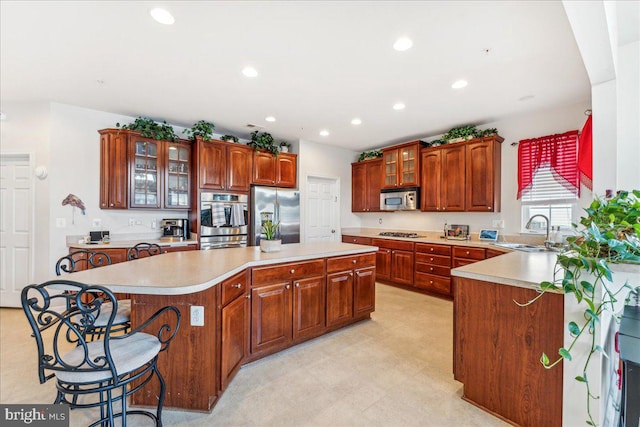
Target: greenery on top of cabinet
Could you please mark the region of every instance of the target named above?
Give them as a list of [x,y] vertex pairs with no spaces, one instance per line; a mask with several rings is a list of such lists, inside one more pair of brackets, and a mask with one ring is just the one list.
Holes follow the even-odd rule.
[[231,141],[235,143],[238,143],[239,141],[238,137],[228,134],[224,134],[226,135],[221,136],[221,140],[224,141]]
[[116,123],[116,126],[124,130],[130,130],[140,132],[142,137],[155,139],[156,140],[176,141],[180,138],[175,133],[172,126],[163,121],[162,124],[156,122],[151,119],[141,117],[137,117],[133,123],[121,126],[120,123]]
[[258,130],[251,133],[251,141],[247,145],[256,149],[263,149],[271,152],[275,157],[280,153],[279,146],[275,145],[273,136],[269,132],[264,132],[260,135]]
[[216,126],[212,123],[204,120],[200,120],[194,124],[190,129],[184,129],[182,133],[187,134],[190,140],[195,141],[198,136],[202,138],[204,141],[208,141],[212,139],[214,127]]
[[379,158],[383,156],[383,154],[381,150],[373,150],[369,151],[366,151],[361,153],[358,159],[358,161],[362,161],[366,159],[368,159]]

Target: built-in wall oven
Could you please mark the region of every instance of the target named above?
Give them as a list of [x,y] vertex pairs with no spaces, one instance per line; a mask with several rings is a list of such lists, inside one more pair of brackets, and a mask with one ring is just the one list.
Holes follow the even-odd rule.
[[201,211],[200,224],[200,248],[203,250],[236,247],[247,247],[248,219],[248,196],[240,194],[230,194],[202,192],[200,202]]

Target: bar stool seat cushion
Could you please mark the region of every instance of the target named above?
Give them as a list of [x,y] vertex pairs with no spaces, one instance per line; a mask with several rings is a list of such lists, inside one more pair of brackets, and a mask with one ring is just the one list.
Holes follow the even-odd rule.
[[[143,332],[139,332],[125,338],[119,339],[109,339],[109,345],[112,358],[118,375],[126,374],[141,367],[154,358],[160,352],[161,344],[157,337]],[[58,380],[68,383],[92,383],[114,379],[110,370],[96,370],[85,363],[81,363],[85,360],[85,350],[81,345],[67,353],[61,358],[69,365],[83,364],[78,369],[89,369],[85,371],[56,371],[55,375]],[[94,360],[104,356],[104,340],[99,340],[86,343],[90,360]]]
[[[118,303],[118,307],[115,318],[114,317],[113,325],[117,325],[124,324],[130,321],[131,311],[131,300],[119,300]],[[113,304],[110,302],[105,302],[101,308],[100,313],[96,319],[94,325],[96,327],[106,327],[110,316],[113,309]]]

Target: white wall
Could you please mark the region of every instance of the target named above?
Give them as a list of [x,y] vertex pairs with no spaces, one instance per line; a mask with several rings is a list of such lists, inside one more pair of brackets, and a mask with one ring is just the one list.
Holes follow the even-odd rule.
[[[42,166],[49,167],[49,143],[50,109],[48,103],[2,103],[2,112],[7,115],[6,119],[0,122],[0,152],[5,153],[31,153],[35,167]],[[42,282],[48,275],[49,239],[49,179],[41,180],[33,178],[35,217],[33,227],[35,245],[33,262],[34,266],[33,282]]]
[[[517,146],[511,146],[511,142],[517,142],[523,139],[564,132],[577,129],[581,130],[586,120],[585,110],[590,108],[588,101],[565,107],[551,109],[525,115],[515,116],[477,126],[481,129],[488,128],[497,128],[499,133],[505,140],[502,145],[501,198],[501,213],[454,213],[422,212],[365,213],[357,214],[361,220],[361,226],[367,228],[375,228],[436,231],[442,230],[445,220],[449,224],[468,224],[473,233],[482,228],[491,228],[493,219],[504,219],[506,228],[501,232],[508,234],[518,234],[521,229],[521,205],[517,198]],[[581,199],[589,201],[592,193],[582,186]]]
[[618,47],[617,102],[617,136],[618,140],[617,149],[617,189],[640,189],[640,141],[640,83],[640,40]]
[[313,176],[329,178],[340,178],[340,223],[337,229],[348,227],[360,227],[359,217],[351,212],[351,163],[356,160],[359,153],[350,150],[329,146],[308,141],[300,140],[298,144],[298,187],[301,193],[301,241],[304,241],[304,219],[306,215],[305,206],[306,182],[308,176]]

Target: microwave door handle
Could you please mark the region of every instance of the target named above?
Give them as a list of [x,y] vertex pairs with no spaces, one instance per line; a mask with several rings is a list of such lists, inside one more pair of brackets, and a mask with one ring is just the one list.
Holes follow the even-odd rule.
[[410,205],[409,198],[410,198],[409,193],[406,193],[405,196],[404,207],[406,208]]

